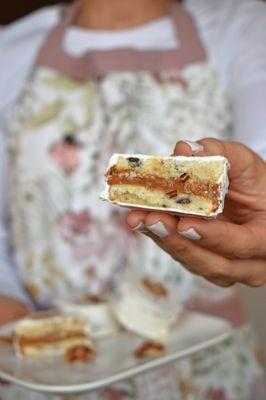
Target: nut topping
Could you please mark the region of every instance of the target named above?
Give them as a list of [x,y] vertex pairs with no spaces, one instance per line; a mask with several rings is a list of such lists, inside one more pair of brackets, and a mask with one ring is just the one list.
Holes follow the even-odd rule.
[[174,190],[166,192],[166,194],[169,198],[173,198],[177,196],[177,190]]
[[140,347],[135,350],[134,355],[136,358],[151,357],[156,357],[163,356],[165,353],[165,347],[163,344],[155,342],[151,342],[147,341],[148,342],[143,343]]
[[180,179],[182,182],[186,182],[190,177],[188,173],[184,173],[180,175]]
[[142,283],[143,288],[145,289],[154,296],[157,297],[166,297],[168,296],[168,292],[166,288],[160,283],[156,282],[153,282],[147,278],[144,278],[141,283]]
[[65,357],[66,361],[70,363],[75,362],[86,362],[95,359],[96,354],[94,349],[84,345],[80,345],[80,346],[73,347],[67,350]]

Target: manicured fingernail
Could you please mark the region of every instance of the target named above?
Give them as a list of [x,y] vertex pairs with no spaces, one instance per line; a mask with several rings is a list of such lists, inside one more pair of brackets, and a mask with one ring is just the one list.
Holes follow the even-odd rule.
[[201,240],[202,238],[194,228],[190,228],[186,231],[179,232],[180,235],[192,240]]
[[166,238],[164,237],[168,236],[168,232],[164,224],[160,221],[150,226],[147,226],[148,230],[155,235],[161,238]]
[[146,227],[143,222],[140,222],[136,227],[132,228],[132,230],[143,233],[148,233],[149,231]]
[[184,140],[184,141],[191,149],[194,153],[200,152],[204,150],[204,147],[200,144],[196,142]]

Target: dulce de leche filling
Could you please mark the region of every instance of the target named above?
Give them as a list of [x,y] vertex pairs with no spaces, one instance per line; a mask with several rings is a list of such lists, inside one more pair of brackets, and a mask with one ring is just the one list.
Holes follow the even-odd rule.
[[193,181],[192,177],[185,173],[179,177],[171,178],[165,178],[153,175],[133,174],[131,169],[122,169],[118,170],[116,166],[112,166],[106,174],[107,182],[110,186],[118,184],[133,185],[145,187],[152,189],[156,189],[164,191],[170,198],[176,196],[180,193],[190,195],[201,196],[210,199],[216,205],[219,198],[219,185],[210,181]]
[[74,332],[63,333],[57,332],[49,333],[49,334],[37,337],[29,337],[21,336],[19,337],[18,342],[21,347],[28,346],[35,346],[47,344],[70,339],[79,339],[86,338],[86,334],[84,332],[78,331],[72,331]]

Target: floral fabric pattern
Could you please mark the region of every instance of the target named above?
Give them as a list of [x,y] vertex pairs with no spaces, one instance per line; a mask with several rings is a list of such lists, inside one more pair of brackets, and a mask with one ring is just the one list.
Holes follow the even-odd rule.
[[[194,296],[217,300],[231,294],[232,290],[218,289],[193,276],[164,253],[149,240],[127,229],[124,220],[125,211],[99,201],[99,194],[103,187],[103,177],[109,158],[114,152],[169,155],[176,140],[188,138],[193,141],[208,136],[227,139],[231,123],[229,101],[214,69],[209,63],[198,63],[179,71],[163,72],[155,75],[145,72],[134,73],[128,72],[109,74],[98,80],[77,81],[44,68],[35,70],[24,91],[16,110],[8,138],[9,144],[10,177],[9,181],[12,216],[12,234],[17,261],[26,288],[37,304],[49,307],[60,301],[76,301],[88,295],[97,295],[108,297],[122,272],[134,268],[138,273],[148,275],[166,285],[177,303],[184,303]],[[164,400],[249,400],[248,386],[251,380],[260,373],[251,349],[243,335],[237,334],[236,340],[174,365],[168,366],[163,374],[161,370],[149,372],[133,380],[103,391],[77,397],[79,399],[100,400]],[[46,396],[34,394],[12,387],[3,399],[44,400]],[[244,346],[245,355],[240,356],[239,342]],[[243,388],[238,386],[240,375]]]
[[[13,213],[13,234],[18,263],[21,267],[26,286],[37,302],[48,306],[59,298],[68,298],[71,292],[73,301],[77,299],[77,293],[83,295],[105,291],[116,271],[135,265],[142,265],[144,273],[155,275],[167,285],[179,286],[179,301],[184,302],[188,293],[192,294],[195,279],[175,263],[147,240],[138,237],[121,228],[123,212],[100,202],[98,197],[103,185],[103,175],[110,155],[115,152],[132,152],[169,155],[176,140],[189,137],[192,141],[204,136],[226,137],[230,123],[229,105],[226,94],[219,83],[217,74],[209,63],[191,65],[182,71],[163,72],[154,76],[148,73],[112,73],[98,80],[89,80],[82,83],[47,69],[36,70],[26,88],[15,116],[9,139],[12,168],[11,185],[11,201]],[[98,282],[88,279],[87,269],[97,271]]]

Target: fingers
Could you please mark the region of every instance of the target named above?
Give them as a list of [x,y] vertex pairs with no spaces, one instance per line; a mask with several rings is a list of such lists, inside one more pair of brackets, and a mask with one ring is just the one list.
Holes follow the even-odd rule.
[[198,142],[184,141],[178,141],[174,149],[174,155],[182,155],[187,156],[198,155],[205,155],[203,154],[198,154],[200,153],[204,153],[204,146]]
[[228,277],[227,279],[223,278],[224,279],[210,279],[206,278],[206,280],[213,284],[214,284],[221,287],[226,288],[233,286],[236,282],[234,282]]
[[206,221],[194,218],[182,218],[178,224],[178,231],[180,235],[186,237],[191,240],[197,240],[197,244],[227,257],[244,259],[255,258],[262,258],[266,257],[266,248],[264,245],[266,230],[263,226],[249,224],[241,225],[234,224],[227,221],[221,220]]
[[245,146],[239,143],[235,142],[221,141],[217,139],[208,138],[206,139],[202,139],[197,142],[181,141],[176,144],[174,151],[174,155],[187,155],[189,156],[194,155],[201,156],[220,155],[226,157],[229,161],[231,168],[228,175],[232,178],[236,178],[245,174],[250,174],[254,172],[253,170],[256,166],[256,162],[262,166],[264,163],[262,159]]
[[177,234],[168,236],[164,238],[160,238],[154,234],[148,235],[153,239],[155,243],[161,247],[165,251],[174,259],[179,262],[188,269],[191,273],[201,276],[215,284],[224,287],[230,286],[238,281],[238,277],[230,267],[230,260],[207,249],[203,248],[183,237]]
[[177,231],[177,225],[178,219],[175,217],[165,213],[159,212],[153,212],[135,211],[131,211],[127,216],[126,220],[130,228],[136,231],[143,233],[149,234],[153,234],[158,237],[163,238],[169,235],[176,235]]
[[[178,219],[176,217],[163,213],[156,212],[150,213],[137,212],[133,211],[127,216],[127,221],[129,225],[136,230],[136,226],[146,227],[149,230],[146,233],[165,251],[176,260],[180,262],[188,268],[192,273],[201,275],[209,279],[218,279],[229,278],[227,277],[221,277],[217,271],[223,264],[228,261],[225,258],[206,249],[196,245],[193,241],[181,236],[177,232]],[[217,267],[216,271],[214,271],[213,265]]]
[[171,236],[179,235],[190,240],[199,246],[210,250],[228,258],[244,259],[255,258],[266,258],[266,247],[264,245],[266,230],[263,224],[253,223],[241,225],[231,223],[227,221],[219,219],[211,221],[207,221],[195,218],[187,217],[179,219],[171,215],[160,212],[154,212],[150,213],[141,211],[132,211],[127,218],[127,222],[131,228],[142,233],[153,234],[160,238],[165,238],[170,235]]
[[149,212],[142,211],[136,210],[138,211],[132,210],[134,211],[129,212],[126,218],[126,221],[129,226],[132,230],[144,233],[148,231],[144,224],[145,218],[148,213]]
[[232,260],[232,267],[236,270],[239,277],[238,283],[239,282],[251,287],[263,287],[266,283],[266,260]]
[[[134,227],[141,222],[148,230],[146,234],[158,245],[173,258],[181,263],[191,272],[202,277],[215,284],[222,287],[228,287],[237,282],[256,287],[261,286],[266,283],[266,261],[261,260],[231,259],[215,252],[211,248],[211,244],[209,247],[200,245],[201,239],[197,237],[192,240],[177,233],[181,224],[176,217],[159,212],[149,213],[138,211],[132,211],[128,216],[127,220],[130,226]],[[223,223],[223,221],[203,221],[197,220],[198,223],[202,222],[207,225],[213,223]],[[228,236],[224,232],[225,240]],[[224,228],[221,226],[220,234]],[[233,241],[231,236],[228,241]],[[203,228],[200,233],[203,235]],[[209,233],[214,232],[210,229]]]

